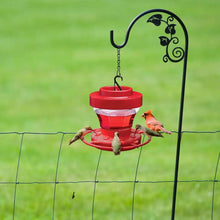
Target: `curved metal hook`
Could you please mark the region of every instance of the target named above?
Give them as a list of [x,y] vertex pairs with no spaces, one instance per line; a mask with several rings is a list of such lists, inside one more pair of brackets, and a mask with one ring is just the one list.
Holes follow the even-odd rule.
[[[186,38],[186,42],[188,39],[188,34],[185,26],[181,19],[178,16],[171,12],[167,10],[161,9],[151,9],[153,10],[148,10],[140,14],[136,17],[133,20],[128,27],[127,32],[125,37],[125,41],[120,45],[117,45],[114,41],[114,32],[112,29],[110,32],[110,40],[113,47],[118,48],[122,48],[127,44],[129,37],[129,36],[131,29],[135,23],[136,23],[138,19],[147,14],[154,12],[161,12],[166,13],[174,17],[181,25],[184,31]],[[187,41],[186,44],[188,44]]]
[[115,89],[115,85],[117,85],[118,89],[121,90],[121,88],[117,81],[117,78],[120,78],[123,82],[123,77],[119,75],[116,75],[114,78],[114,91]]

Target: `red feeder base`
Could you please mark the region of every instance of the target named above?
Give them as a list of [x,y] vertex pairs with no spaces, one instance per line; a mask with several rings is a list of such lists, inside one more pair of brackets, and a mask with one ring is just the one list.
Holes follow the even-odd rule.
[[134,129],[126,128],[128,129],[119,129],[121,130],[116,129],[106,130],[108,129],[98,128],[100,129],[96,129],[94,133],[91,136],[91,143],[111,147],[111,144],[114,137],[114,133],[117,132],[119,132],[119,137],[121,142],[121,146],[133,146],[137,145],[141,143],[141,134],[137,133]]
[[91,141],[87,142],[84,138],[86,134],[91,133],[89,132],[85,133],[81,139],[84,143],[90,146],[97,148],[101,150],[110,151],[112,151],[112,142],[114,135],[115,131],[119,132],[119,136],[121,143],[121,151],[125,151],[134,149],[142,146],[145,145],[151,141],[151,136],[150,138],[149,136],[147,141],[141,144],[141,133],[144,133],[138,130],[137,132],[135,129],[128,128],[126,129],[113,129],[109,130],[101,128],[97,128],[99,129],[94,129],[92,134],[91,135]]

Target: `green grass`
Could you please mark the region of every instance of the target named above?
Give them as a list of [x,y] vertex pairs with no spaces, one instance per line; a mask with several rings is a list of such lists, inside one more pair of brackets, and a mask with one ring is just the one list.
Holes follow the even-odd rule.
[[[12,131],[51,132],[63,131],[74,132],[86,125],[99,128],[98,119],[89,104],[89,94],[103,86],[112,85],[116,69],[116,49],[111,46],[109,39],[109,32],[112,28],[115,32],[115,41],[120,45],[124,40],[126,29],[132,19],[141,12],[154,8],[163,8],[172,11],[182,19],[189,31],[189,58],[187,74],[183,130],[210,131],[219,130],[219,104],[218,100],[219,86],[220,30],[218,26],[218,15],[220,4],[217,0],[183,1],[112,1],[102,0],[94,1],[20,0],[13,3],[5,0],[0,2],[0,132]],[[142,112],[151,109],[168,130],[177,130],[182,67],[182,63],[177,64],[169,62],[165,64],[161,61],[166,48],[160,46],[158,37],[164,34],[163,29],[146,22],[148,15],[137,22],[133,29],[127,46],[121,50],[121,69],[124,80],[121,84],[129,86],[143,94],[143,105],[136,117],[134,123],[143,123]],[[62,135],[41,135],[25,134],[18,178],[19,182],[46,181],[54,181],[58,151]],[[182,139],[179,180],[213,180],[219,149],[219,134],[191,134],[185,133]],[[173,134],[162,139],[153,139],[151,143],[143,148],[137,179],[141,181],[154,181],[173,180],[177,134]],[[65,134],[62,146],[58,176],[58,181],[94,180],[99,151],[77,142],[73,147],[68,147],[68,142],[72,135]],[[134,216],[136,220],[170,219],[172,196],[172,183],[137,183],[136,187]],[[133,183],[97,183],[94,219],[131,219],[131,212]],[[68,184],[57,184],[57,194],[55,208],[55,219],[91,219],[91,212],[93,189],[93,183],[70,183]],[[178,184],[178,190],[176,220],[192,219],[207,220],[211,215],[212,183],[182,182]],[[17,188],[16,209],[16,219],[51,219],[52,214],[53,184],[19,184]],[[139,153],[139,149],[123,152],[118,158],[109,152],[103,152],[98,173],[97,180],[134,180],[136,166]],[[21,135],[13,134],[0,134],[0,181],[15,181]],[[0,184],[0,219],[12,219],[14,184]],[[219,183],[216,181],[214,219],[220,219]],[[77,193],[75,199],[71,198],[73,192]]]

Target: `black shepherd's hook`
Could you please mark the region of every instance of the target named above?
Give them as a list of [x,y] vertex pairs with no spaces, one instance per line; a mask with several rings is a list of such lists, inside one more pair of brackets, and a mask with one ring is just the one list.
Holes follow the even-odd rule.
[[[183,68],[181,95],[179,115],[178,136],[177,141],[176,158],[174,179],[173,192],[172,211],[171,216],[171,220],[174,220],[175,218],[176,196],[177,194],[178,172],[179,168],[180,149],[181,145],[182,127],[183,112],[184,102],[185,87],[186,73],[187,64],[188,50],[188,35],[187,30],[184,24],[180,18],[172,12],[162,9],[153,9],[144,12],[137,16],[130,24],[128,28],[126,33],[125,40],[121,45],[117,45],[114,41],[113,36],[113,30],[110,31],[110,39],[112,46],[119,49],[124,47],[127,43],[131,29],[138,19],[145,15],[151,13],[155,13],[146,21],[152,23],[156,26],[160,26],[161,24],[165,25],[165,34],[159,37],[160,41],[160,44],[166,48],[165,54],[163,57],[163,61],[166,62],[170,61],[173,62],[178,62],[184,59]],[[185,40],[185,49],[179,46],[175,46],[179,43],[179,39],[174,35],[176,34],[175,23],[173,23],[174,19],[178,21],[182,28],[184,32]],[[165,20],[161,13],[167,14],[169,15]]]
[[117,81],[117,78],[120,78],[123,82],[123,77],[120,75],[116,75],[114,78],[114,89],[115,91],[115,86],[116,84],[119,89],[120,91],[121,89],[121,88]]

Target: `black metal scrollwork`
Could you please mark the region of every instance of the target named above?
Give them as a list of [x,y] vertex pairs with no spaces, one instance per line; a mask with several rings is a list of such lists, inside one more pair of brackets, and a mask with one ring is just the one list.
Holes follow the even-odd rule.
[[165,46],[166,48],[166,53],[163,57],[163,61],[166,62],[169,60],[173,62],[177,62],[181,61],[184,57],[185,53],[182,47],[173,47],[175,48],[171,50],[171,44],[176,45],[179,43],[179,38],[173,35],[177,34],[176,33],[176,29],[175,28],[176,24],[172,23],[170,23],[174,21],[174,17],[172,15],[167,17],[166,21],[165,19],[164,21],[163,18],[161,14],[156,14],[152,16],[146,21],[152,23],[156,26],[160,26],[162,22],[166,24],[165,31],[165,33],[169,35],[170,36],[161,36],[159,37],[161,46]]

